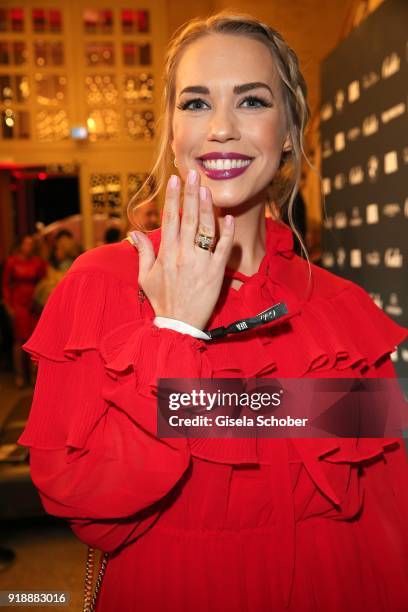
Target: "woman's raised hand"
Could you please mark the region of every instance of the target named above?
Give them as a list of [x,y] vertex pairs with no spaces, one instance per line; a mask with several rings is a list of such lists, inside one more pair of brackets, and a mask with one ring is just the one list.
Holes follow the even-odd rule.
[[213,311],[219,296],[224,276],[225,269],[232,248],[234,235],[234,219],[230,214],[224,217],[219,239],[213,252],[203,249],[195,244],[195,238],[198,231],[210,236],[215,236],[216,230],[211,191],[206,187],[200,187],[200,176],[198,172],[190,170],[184,189],[183,209],[180,223],[180,202],[181,182],[178,176],[174,175],[168,181],[162,221],[160,248],[156,259],[152,243],[148,237],[141,232],[132,232],[139,255],[139,284],[149,300],[156,315],[179,320],[203,330]]

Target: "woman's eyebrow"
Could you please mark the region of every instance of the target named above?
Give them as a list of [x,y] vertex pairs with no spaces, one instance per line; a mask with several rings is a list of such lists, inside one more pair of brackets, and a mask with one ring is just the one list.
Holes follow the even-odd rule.
[[[260,88],[266,88],[270,93],[274,97],[273,93],[270,87],[266,83],[260,82],[252,82],[248,83],[234,86],[233,91],[234,94],[239,94],[244,93],[250,90]],[[184,93],[188,93],[209,94],[210,92],[208,88],[204,86],[197,85],[193,86],[185,87],[179,94],[179,96]]]

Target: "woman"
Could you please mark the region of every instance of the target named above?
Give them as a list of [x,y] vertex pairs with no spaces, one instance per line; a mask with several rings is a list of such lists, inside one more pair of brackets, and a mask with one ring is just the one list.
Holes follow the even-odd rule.
[[[98,598],[97,611],[181,612],[350,611],[403,611],[408,596],[407,563],[408,543],[404,527],[406,460],[401,439],[375,439],[227,439],[158,438],[156,430],[157,378],[315,377],[395,377],[389,355],[408,333],[389,319],[360,287],[312,265],[294,254],[291,229],[277,220],[264,218],[271,186],[286,199],[295,197],[307,111],[305,85],[294,54],[276,31],[248,16],[224,12],[204,20],[194,19],[177,32],[169,47],[166,66],[165,120],[156,171],[163,166],[170,145],[184,183],[183,214],[179,215],[181,180],[174,175],[167,184],[162,229],[148,235],[135,231],[132,240],[93,249],[79,257],[48,302],[39,325],[25,347],[40,366],[30,421],[19,442],[31,447],[31,475],[48,513],[65,518],[83,542],[110,553]],[[209,342],[205,331],[257,313],[280,301],[289,309],[283,318],[254,330]],[[225,162],[201,162],[209,155]]]
[[6,309],[11,319],[13,327],[13,361],[15,376],[15,384],[19,389],[25,385],[24,372],[24,354],[22,350],[22,345],[32,334],[38,319],[35,312],[33,297],[37,284],[46,275],[47,264],[43,259],[33,254],[34,244],[33,237],[28,235],[22,238],[15,252],[7,257],[3,273],[3,298]]

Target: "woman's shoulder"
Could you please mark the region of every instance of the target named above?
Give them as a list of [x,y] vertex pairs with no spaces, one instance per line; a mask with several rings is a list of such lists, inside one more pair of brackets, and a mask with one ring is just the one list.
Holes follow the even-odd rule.
[[277,281],[287,286],[296,296],[301,301],[311,302],[334,298],[345,291],[364,291],[355,283],[345,278],[341,277],[298,255],[294,254],[291,258],[280,257],[280,265],[277,267],[275,276]]
[[106,244],[89,249],[77,257],[69,269],[69,275],[76,274],[88,274],[98,272],[108,277],[119,279],[126,283],[131,285],[137,283],[138,271],[138,255],[136,249],[125,239],[118,243]]
[[[117,279],[133,287],[137,287],[138,273],[138,251],[126,237],[119,242],[110,244],[105,244],[88,250],[77,257],[69,270],[69,274],[79,273],[86,274],[94,272],[98,272],[113,280]],[[156,251],[156,245],[160,239],[159,234],[159,230],[156,230],[148,234]]]
[[314,279],[314,294],[317,299],[334,297],[345,291],[361,290],[364,291],[359,285],[348,279],[340,276],[316,264],[312,263],[311,266]]
[[370,329],[373,334],[377,325],[378,329],[386,328],[392,336],[395,331],[397,336],[406,337],[407,330],[392,319],[379,307],[367,289],[353,281],[342,277],[313,263],[309,263],[298,255],[279,268],[279,281],[287,287],[296,297],[302,305],[303,314],[314,313],[316,320],[322,321],[328,318],[332,319],[333,323],[343,320],[345,325],[354,330],[356,334],[361,334],[363,329]]
[[[289,337],[285,337],[287,354],[291,356],[291,361],[287,365],[288,371],[296,371],[299,376],[322,370],[343,370],[353,367],[373,367],[387,355],[393,353],[398,345],[408,337],[408,329],[400,325],[378,306],[368,291],[353,281],[341,277],[315,264],[310,264],[303,258],[297,256],[281,261],[281,265],[276,267],[278,284],[280,284],[283,298],[296,296],[299,316],[291,319],[293,350],[288,350]],[[300,342],[308,348],[304,351],[297,351]]]

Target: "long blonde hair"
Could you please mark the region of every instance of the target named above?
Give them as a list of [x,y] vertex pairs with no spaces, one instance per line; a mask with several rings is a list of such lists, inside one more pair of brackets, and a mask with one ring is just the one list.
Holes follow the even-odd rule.
[[[288,217],[291,228],[299,241],[309,263],[309,278],[310,276],[310,263],[306,248],[298,231],[295,226],[293,216],[293,208],[301,176],[302,160],[307,159],[304,149],[303,133],[310,115],[307,99],[307,86],[300,70],[297,56],[277,31],[248,14],[235,12],[227,9],[205,18],[197,17],[180,26],[175,32],[168,45],[166,54],[163,78],[164,88],[161,113],[158,121],[159,133],[156,155],[156,161],[150,173],[141,187],[128,203],[127,214],[132,226],[132,211],[156,197],[166,185],[168,169],[172,162],[172,151],[169,143],[172,139],[172,119],[174,111],[177,67],[184,52],[188,46],[204,36],[217,33],[247,36],[260,41],[268,47],[275,62],[282,84],[285,111],[292,147],[292,151],[283,154],[279,169],[268,189],[268,205],[272,215],[275,216],[271,201],[275,201],[280,211],[284,205],[288,203]],[[140,193],[150,184],[155,185],[148,198],[134,205]]]

